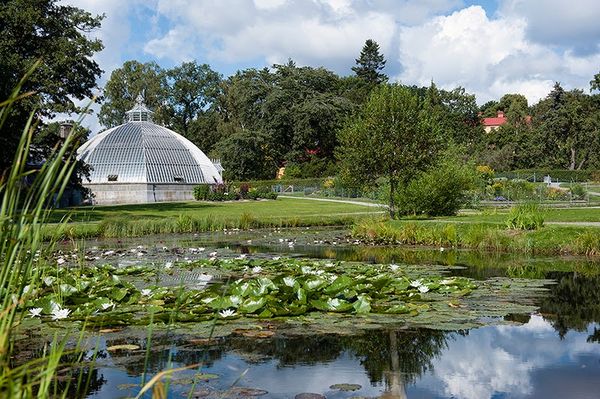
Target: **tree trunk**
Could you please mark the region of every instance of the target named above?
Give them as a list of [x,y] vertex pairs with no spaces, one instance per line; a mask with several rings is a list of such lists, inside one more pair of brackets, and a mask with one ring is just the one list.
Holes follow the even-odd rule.
[[396,331],[389,331],[390,343],[390,353],[391,369],[388,375],[388,382],[387,380],[388,387],[381,397],[383,399],[407,399],[404,375],[400,367],[400,361]]
[[570,148],[571,156],[571,161],[569,169],[571,170],[575,170],[576,164],[576,152],[574,148],[572,147]]
[[389,208],[389,212],[391,219],[394,219],[396,216],[395,191],[396,193],[397,185],[397,180],[394,178],[390,178],[389,183],[390,181],[390,191]]

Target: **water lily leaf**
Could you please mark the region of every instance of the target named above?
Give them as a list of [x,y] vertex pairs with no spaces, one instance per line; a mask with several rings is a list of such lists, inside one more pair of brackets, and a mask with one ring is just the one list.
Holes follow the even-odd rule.
[[330,298],[325,301],[321,300],[311,300],[310,302],[313,306],[319,310],[325,311],[340,312],[344,312],[349,310],[353,308],[351,304],[343,299],[335,298]]
[[458,296],[459,297],[466,296],[470,294],[471,294],[472,290],[468,288],[466,288],[461,290],[455,291],[451,294],[454,296]]
[[343,391],[348,392],[359,390],[363,387],[362,386],[358,384],[343,383],[341,384],[335,384],[330,386],[330,389]]
[[371,302],[369,297],[365,295],[360,295],[356,298],[358,299],[353,303],[353,307],[356,312],[356,313],[361,314],[369,313],[371,310]]
[[125,288],[118,288],[116,287],[112,289],[111,290],[108,295],[110,299],[120,302],[128,293],[128,290]]
[[273,313],[272,311],[268,309],[264,309],[258,316],[258,317],[263,318],[269,318],[273,317]]
[[318,291],[322,289],[323,287],[327,285],[327,281],[322,278],[318,277],[311,277],[304,282],[304,286],[307,291]]
[[79,290],[73,286],[69,284],[60,284],[60,291],[62,296],[68,297],[77,292]]
[[411,309],[405,305],[401,304],[397,304],[399,305],[394,305],[390,307],[386,310],[386,313],[400,314],[404,314],[412,312],[411,311]]
[[326,287],[323,291],[328,294],[335,294],[353,285],[354,280],[348,276],[343,275],[336,278],[330,285]]
[[296,296],[299,303],[304,304],[308,303],[307,302],[307,295],[306,290],[305,290],[302,288],[298,288],[296,292]]
[[119,345],[115,345],[107,347],[106,350],[109,351],[129,350],[136,350],[140,349],[140,346],[139,345],[131,344],[121,344]]
[[265,297],[259,298],[255,297],[251,297],[244,301],[239,308],[241,312],[248,313],[254,313],[265,305],[267,301]]

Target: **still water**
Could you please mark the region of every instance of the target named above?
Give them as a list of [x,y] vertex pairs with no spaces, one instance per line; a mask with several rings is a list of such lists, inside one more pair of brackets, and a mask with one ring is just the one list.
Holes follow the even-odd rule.
[[[211,236],[181,237],[176,241],[183,249],[169,252],[181,259],[194,258],[184,250],[186,246],[209,246],[223,253],[246,253],[258,257],[275,255],[321,257],[377,263],[396,262],[451,265],[453,274],[479,278],[502,276],[552,279],[557,283],[550,286],[548,294],[538,300],[539,311],[531,315],[512,315],[504,320],[490,320],[490,325],[468,330],[452,331],[391,329],[363,332],[341,331],[337,334],[281,334],[261,339],[232,336],[210,342],[198,342],[192,333],[157,333],[150,345],[150,354],[146,362],[146,338],[144,332],[123,330],[118,338],[104,337],[88,394],[88,398],[117,398],[134,397],[139,390],[139,384],[166,367],[181,367],[203,362],[203,368],[177,372],[169,388],[169,397],[228,398],[258,397],[265,398],[292,398],[301,393],[314,393],[330,398],[382,397],[387,398],[600,398],[600,265],[584,259],[533,258],[504,255],[483,255],[460,251],[364,247],[344,240],[343,232],[328,232],[323,236],[289,231],[265,234],[236,233],[233,237]],[[151,243],[144,241],[148,259],[160,262],[160,256],[151,249],[172,247],[168,238]],[[123,343],[138,344],[141,350],[123,353],[105,351],[106,346]],[[100,242],[87,245],[129,248],[138,242]]]

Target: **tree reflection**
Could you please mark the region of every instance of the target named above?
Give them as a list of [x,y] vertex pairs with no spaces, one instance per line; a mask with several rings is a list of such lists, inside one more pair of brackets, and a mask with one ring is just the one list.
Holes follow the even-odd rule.
[[577,273],[556,273],[548,273],[547,278],[549,278],[557,280],[557,284],[550,286],[550,293],[547,297],[543,299],[540,305],[540,311],[544,316],[551,323],[562,339],[570,329],[578,331],[585,331],[591,322],[600,322],[600,281],[600,276],[587,276]]

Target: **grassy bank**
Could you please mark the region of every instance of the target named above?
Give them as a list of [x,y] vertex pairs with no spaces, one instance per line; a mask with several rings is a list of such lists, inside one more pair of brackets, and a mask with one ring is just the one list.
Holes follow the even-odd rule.
[[384,244],[426,245],[427,246],[464,248],[489,251],[518,252],[536,254],[566,254],[596,256],[600,254],[600,228],[547,225],[537,230],[528,231],[507,229],[503,224],[486,222],[470,223],[459,223],[451,221],[388,221],[371,219],[358,222],[352,229],[352,236],[373,243]]
[[226,229],[241,229],[313,226],[351,225],[361,218],[376,215],[379,209],[352,204],[312,201],[301,201],[283,198],[273,201],[250,201],[217,203],[207,202],[189,202],[87,207],[54,211],[51,221],[56,222],[68,218],[70,222],[64,225],[48,225],[45,229],[45,236],[75,238],[98,237],[130,237],[157,234],[188,233],[214,231]]

